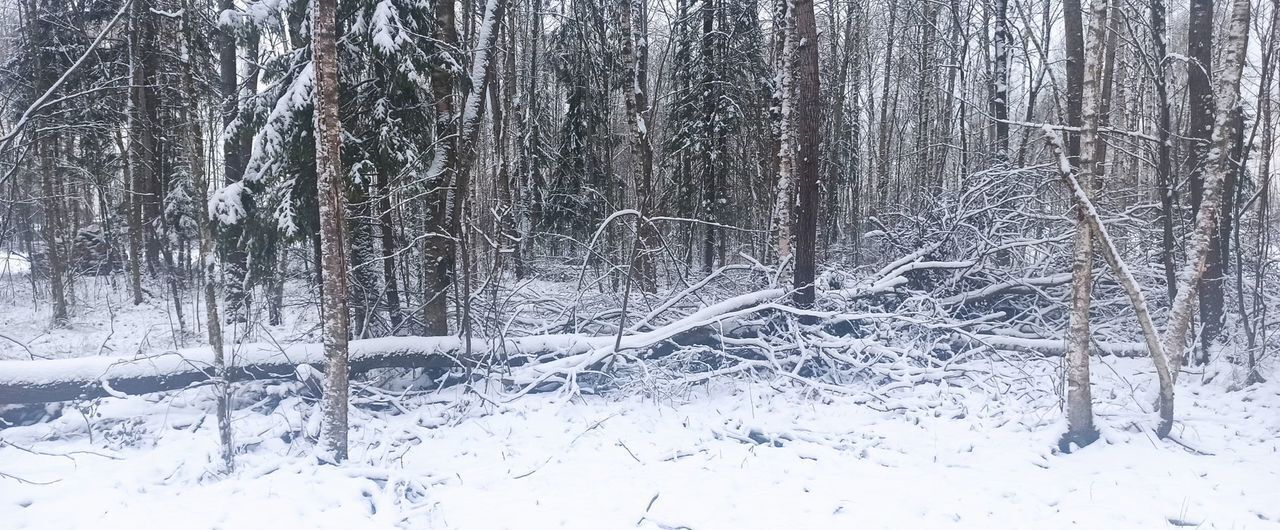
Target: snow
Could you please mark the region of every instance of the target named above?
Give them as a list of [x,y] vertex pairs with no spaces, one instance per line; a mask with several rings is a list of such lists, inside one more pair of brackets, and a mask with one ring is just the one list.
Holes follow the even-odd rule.
[[371,30],[373,42],[377,48],[388,54],[392,54],[399,50],[400,44],[405,38],[401,31],[398,12],[391,0],[381,0],[376,6],[374,11]]
[[[940,382],[849,382],[855,393],[826,392],[783,379],[728,375],[687,385],[629,362],[615,386],[591,386],[593,394],[521,393],[508,381],[529,378],[533,368],[478,380],[472,387],[422,391],[432,380],[365,375],[353,387],[351,461],[341,466],[317,464],[313,444],[320,425],[319,407],[306,389],[320,374],[305,366],[295,378],[234,384],[233,421],[237,470],[221,475],[212,389],[208,386],[160,394],[116,397],[45,407],[48,417],[39,423],[0,427],[0,517],[6,530],[121,529],[270,530],[289,528],[349,530],[413,528],[749,529],[808,528],[1080,528],[1143,529],[1187,525],[1210,529],[1280,528],[1275,486],[1280,479],[1280,370],[1274,355],[1261,372],[1270,382],[1237,389],[1244,375],[1222,358],[1180,376],[1174,440],[1159,440],[1151,431],[1156,383],[1149,358],[1095,357],[1091,371],[1101,441],[1068,455],[1055,451],[1063,428],[1061,359],[1007,356],[958,360],[946,369],[971,375]],[[170,320],[161,301],[129,306],[126,292],[84,277],[76,287],[80,310],[67,329],[40,329],[48,308],[31,311],[28,279],[15,275],[0,284],[0,326],[38,355],[73,360],[0,362],[0,379],[47,377],[36,368],[66,362],[56,373],[100,377],[105,370],[155,370],[169,363],[205,363],[206,349],[180,347],[198,340],[164,334]],[[786,290],[774,289],[724,299],[676,319],[659,306],[638,318],[663,324],[657,331],[629,335],[622,346],[633,346],[785,298]],[[249,337],[256,342],[235,347],[240,359],[320,360],[313,306],[294,323]],[[613,337],[550,336],[512,337],[508,347],[561,349],[570,355],[553,365],[567,373],[613,353]],[[374,350],[459,346],[458,338],[400,338],[352,342],[353,359]],[[931,259],[925,251],[886,265],[874,279]],[[303,306],[310,286],[292,284],[287,307]],[[1035,348],[1048,346],[1026,338],[989,336],[984,339]],[[3,359],[27,359],[22,346],[0,341]],[[539,299],[567,285],[540,281],[529,287]],[[849,348],[877,346],[874,340],[858,339]]]
[[[657,395],[643,389],[602,396],[530,395],[502,405],[459,393],[425,394],[403,399],[404,413],[353,408],[352,461],[340,467],[314,464],[308,443],[294,436],[307,429],[316,407],[291,396],[272,407],[242,403],[235,420],[240,468],[230,476],[216,477],[217,444],[210,396],[200,389],[163,399],[136,397],[102,400],[85,417],[71,411],[48,423],[0,430],[0,472],[38,484],[0,477],[0,516],[12,530],[89,528],[168,529],[619,528],[1153,528],[1181,524],[1209,528],[1274,528],[1280,526],[1274,486],[1279,477],[1280,384],[1274,382],[1240,391],[1225,388],[1226,375],[1179,385],[1186,404],[1176,435],[1203,455],[1154,438],[1142,427],[1149,360],[1110,360],[1094,369],[1104,441],[1067,456],[1050,451],[1061,429],[1051,361],[1017,368],[1032,377],[1009,391],[925,384],[896,395],[890,411],[834,397],[819,398],[765,381],[720,382]],[[268,387],[255,394],[263,400],[281,390]]]
[[484,101],[484,92],[488,75],[491,49],[495,44],[498,34],[498,26],[505,0],[487,0],[485,8],[483,21],[477,32],[476,42],[478,46],[474,51],[469,77],[470,85],[469,94],[465,101],[461,119],[461,138],[470,139],[477,126]]
[[31,265],[29,260],[24,256],[8,250],[0,249],[0,275],[15,275],[26,274],[30,272]]
[[210,217],[225,225],[234,225],[247,214],[241,198],[245,187],[243,181],[237,181],[229,184],[215,191],[209,201],[208,208]]
[[289,129],[298,126],[296,115],[311,104],[314,89],[315,75],[313,64],[308,62],[302,66],[297,75],[274,103],[262,126],[254,136],[250,160],[244,179],[250,181],[260,180],[273,170]]

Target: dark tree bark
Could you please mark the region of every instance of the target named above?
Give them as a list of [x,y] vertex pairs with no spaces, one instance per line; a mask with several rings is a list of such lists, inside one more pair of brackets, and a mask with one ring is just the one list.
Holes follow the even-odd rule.
[[146,29],[150,3],[144,0],[137,0],[131,6],[129,29],[129,58],[130,80],[128,111],[129,137],[129,164],[130,172],[128,214],[131,279],[133,290],[133,302],[136,306],[144,301],[141,281],[146,243],[146,197],[150,191],[149,183],[153,180],[154,146],[154,136],[150,130],[151,122],[147,84],[147,60],[149,40]]
[[[249,293],[244,287],[247,274],[247,256],[242,243],[245,221],[241,220],[235,223],[221,226],[220,240],[221,254],[225,274],[226,318],[233,323],[245,323],[248,317]],[[238,47],[234,30],[227,28],[221,28],[218,35],[219,71],[219,86],[221,99],[222,124],[224,128],[230,127],[239,113],[239,84],[237,66]],[[248,161],[241,145],[240,134],[228,135],[222,143],[224,184],[232,184],[241,181]],[[235,9],[234,0],[221,0],[220,7],[223,11]]]
[[[453,69],[459,66],[451,60],[431,72],[431,83],[436,115],[436,146],[432,163],[435,174],[429,175],[431,191],[428,200],[428,223],[434,233],[425,243],[426,293],[422,311],[423,333],[427,335],[448,335],[448,316],[447,293],[452,281],[452,271],[455,259],[452,242],[445,236],[452,233],[446,219],[449,209],[449,199],[457,193],[449,190],[456,178],[458,121]],[[450,0],[436,0],[434,12],[436,27],[436,38],[446,50],[455,50],[458,45],[454,1]]]
[[134,223],[143,231],[139,234],[130,236],[136,238],[147,268],[153,273],[160,269],[162,194],[161,180],[163,175],[161,142],[156,129],[160,126],[158,92],[155,86],[158,80],[158,60],[155,15],[152,11],[155,7],[152,0],[135,0],[132,9],[130,36],[130,65],[132,102],[134,119],[131,123],[132,164]]
[[[716,20],[717,0],[703,0],[700,12],[702,26],[701,41],[701,54],[703,65],[702,93],[703,97],[702,166],[702,210],[708,222],[713,223],[718,221],[718,190],[716,184],[722,147],[718,141],[719,134],[717,120],[718,96],[721,90],[717,85],[717,36],[715,24]],[[708,273],[714,268],[717,231],[713,224],[705,224],[702,242],[702,267],[704,273]]]
[[895,105],[891,100],[893,67],[895,62],[894,52],[898,30],[897,24],[898,16],[898,0],[890,0],[888,8],[889,12],[888,32],[884,59],[884,72],[881,93],[878,126],[877,168],[875,192],[876,199],[872,214],[879,214],[888,206],[889,200],[890,182],[892,178],[892,167],[890,159],[890,147],[893,130],[890,111]]
[[[648,107],[647,92],[647,35],[644,30],[644,0],[623,0],[622,13],[624,80],[622,87],[630,136],[630,152],[635,190],[635,199],[642,217],[647,216],[653,204],[652,175],[653,153],[648,133],[647,116]],[[638,236],[635,241],[637,248],[633,250],[635,257],[632,264],[641,289],[646,292],[654,292],[657,288],[656,270],[651,252],[659,247],[658,235],[646,219],[637,219]]]
[[[66,325],[68,318],[68,306],[65,288],[66,268],[59,235],[62,200],[57,190],[55,171],[56,157],[52,147],[56,140],[37,130],[33,149],[39,168],[39,203],[42,215],[40,226],[45,249],[51,306],[51,324],[56,327]],[[33,93],[38,94],[45,92],[51,84],[42,60],[44,52],[40,45],[42,41],[38,19],[39,15],[37,4],[33,1],[25,6],[25,37],[33,62],[33,70],[36,74],[32,81]],[[28,239],[28,252],[33,249]],[[36,274],[32,274],[33,289]],[[43,125],[45,120],[39,120],[39,124]]]
[[378,218],[382,257],[384,289],[384,300],[393,333],[397,332],[401,329],[404,319],[401,306],[399,285],[397,279],[397,258],[399,247],[395,233],[395,226],[391,198],[392,192],[390,175],[380,171],[377,178],[378,206]]
[[794,301],[798,307],[811,307],[815,299],[815,270],[820,146],[819,129],[821,109],[818,52],[818,37],[813,0],[796,0],[793,4],[797,38],[795,75],[797,102],[795,115],[797,149],[796,164],[797,205],[795,219],[795,238]]
[[[1190,140],[1187,164],[1191,171],[1188,183],[1192,213],[1197,213],[1202,206],[1210,143],[1216,110],[1211,78],[1213,70],[1214,0],[1190,0],[1188,15],[1188,59],[1187,63],[1188,125],[1186,135]],[[1223,281],[1225,273],[1222,262],[1223,233],[1215,231],[1209,242],[1207,266],[1198,288],[1200,292],[1198,303],[1202,325],[1197,362],[1206,359],[1209,347],[1221,333],[1225,314]]]
[[[503,62],[500,76],[497,68],[491,69],[488,97],[491,109],[494,153],[497,159],[497,166],[493,176],[494,192],[496,196],[495,207],[494,232],[498,234],[497,244],[492,247],[493,272],[505,271],[507,256],[516,253],[515,206],[514,202],[511,170],[512,164],[512,112],[510,108],[515,99],[515,39],[514,12],[506,23],[513,29],[508,32],[502,55]],[[496,281],[492,287],[498,288]]]
[[68,323],[68,306],[66,290],[66,262],[60,235],[62,202],[61,194],[57,190],[54,172],[56,157],[52,150],[53,139],[40,139],[37,146],[41,175],[41,202],[43,216],[42,231],[46,248],[46,259],[48,267],[49,289],[52,306],[51,320],[54,327],[59,327]]
[[[1064,38],[1066,46],[1066,120],[1068,127],[1077,128],[1082,125],[1081,110],[1085,65],[1083,9],[1079,0],[1063,0],[1064,16]],[[1079,168],[1080,144],[1079,133],[1072,131],[1067,134],[1067,155],[1074,167]]]
[[[915,135],[913,148],[916,153],[912,176],[914,180],[910,185],[913,189],[931,189],[930,194],[942,191],[933,187],[934,175],[941,174],[934,161],[935,152],[938,151],[935,139],[937,135],[934,119],[937,114],[935,102],[937,98],[936,77],[937,63],[936,58],[937,24],[939,9],[937,3],[930,1],[922,2],[922,19],[919,24],[920,36],[916,51],[917,63],[915,94],[913,98]],[[917,207],[923,204],[927,193],[912,194],[912,205]]]
[[[825,124],[824,134],[834,139],[825,153],[823,175],[823,204],[824,251],[828,251],[840,238],[847,227],[846,218],[842,213],[841,199],[848,196],[852,171],[849,165],[850,140],[838,140],[843,136],[853,137],[846,114],[846,87],[850,71],[850,61],[857,69],[861,50],[854,47],[853,31],[855,18],[851,12],[846,14],[840,36],[833,36],[829,39],[830,45],[829,58],[835,71],[834,83],[829,84],[825,89],[830,95],[831,118]],[[828,8],[829,23],[834,29],[838,24],[838,7],[833,1]]]
[[[850,26],[857,32],[850,35],[849,48],[853,50],[851,69],[852,82],[849,95],[851,99],[849,123],[849,158],[847,162],[849,169],[850,198],[849,213],[850,239],[853,244],[853,258],[852,262],[855,267],[861,265],[862,259],[863,213],[865,182],[868,172],[864,172],[864,131],[862,123],[863,105],[864,63],[867,63],[867,21],[865,15],[865,5],[862,0],[858,0],[851,3],[849,16]],[[949,118],[951,105],[947,104],[947,114]],[[944,130],[950,131],[949,120]],[[949,85],[948,94],[952,94],[951,85]]]
[[1174,251],[1176,243],[1174,232],[1174,198],[1172,156],[1172,132],[1171,113],[1166,68],[1168,51],[1166,39],[1167,23],[1167,11],[1164,0],[1150,0],[1150,12],[1154,49],[1150,66],[1156,92],[1158,112],[1157,132],[1158,136],[1156,177],[1157,191],[1160,200],[1161,248],[1160,257],[1164,273],[1167,297],[1171,302],[1176,294],[1176,269]]
[[519,121],[520,129],[519,154],[516,171],[518,182],[516,189],[518,206],[517,232],[519,239],[515,249],[514,271],[517,278],[522,279],[527,276],[529,267],[528,260],[532,253],[533,232],[538,216],[535,196],[542,188],[540,175],[541,143],[539,121],[539,85],[540,67],[539,56],[542,31],[542,0],[531,0],[528,46],[527,88],[523,97],[525,107]]
[[[454,105],[453,75],[444,67],[432,71],[431,80],[437,115],[437,138],[432,174],[428,177],[434,190],[429,199],[431,220],[446,237],[433,236],[428,239],[426,251],[427,283],[427,299],[423,311],[424,331],[431,336],[448,334],[446,293],[454,281],[454,269],[460,254],[463,259],[460,269],[465,273],[469,271],[466,253],[458,250],[458,244],[465,244],[467,223],[463,220],[470,191],[470,165],[475,156],[488,82],[505,8],[505,0],[489,0],[485,8],[484,19],[475,44],[470,73],[468,93],[461,106]],[[452,0],[439,0],[436,4],[437,39],[444,43],[446,49],[455,49],[458,41]],[[468,326],[469,282],[463,282],[460,300],[463,327]]]

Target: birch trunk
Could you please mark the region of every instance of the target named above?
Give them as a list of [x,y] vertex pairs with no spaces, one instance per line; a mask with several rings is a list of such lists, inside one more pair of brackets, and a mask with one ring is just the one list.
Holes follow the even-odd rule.
[[996,139],[994,160],[1005,163],[1009,161],[1008,151],[1009,141],[1009,98],[1008,93],[1010,62],[1010,51],[1012,40],[1009,29],[1008,16],[1008,0],[994,0],[995,24],[993,41],[994,55],[993,77],[991,91],[991,104],[995,121]]
[[634,250],[633,266],[641,289],[645,292],[655,292],[657,287],[656,269],[650,252],[658,246],[657,236],[647,218],[653,199],[652,180],[653,153],[649,138],[645,116],[648,107],[646,74],[647,36],[643,30],[643,0],[623,0],[622,15],[624,79],[631,81],[622,83],[627,122],[630,133],[630,151],[635,191],[640,217],[637,221],[637,237],[635,243],[639,248]]
[[1163,337],[1155,328],[1142,290],[1124,262],[1120,259],[1114,244],[1091,201],[1085,184],[1075,178],[1056,134],[1052,134],[1050,139],[1059,155],[1059,168],[1088,224],[1098,235],[1098,242],[1109,265],[1120,280],[1136,313],[1159,378],[1159,393],[1158,406],[1161,420],[1156,430],[1157,436],[1166,437],[1171,434],[1174,415],[1174,396],[1175,368],[1181,365],[1187,344],[1186,335],[1189,328],[1196,300],[1196,288],[1204,273],[1222,202],[1222,183],[1235,168],[1229,154],[1233,140],[1233,115],[1240,102],[1240,84],[1245,58],[1251,12],[1250,0],[1233,0],[1228,31],[1224,40],[1223,70],[1218,80],[1216,110],[1202,205],[1197,213],[1193,232],[1190,236],[1187,263],[1179,275],[1178,292],[1172,304]]
[[779,0],[778,15],[783,25],[778,36],[782,41],[781,54],[777,61],[777,71],[781,112],[778,125],[779,131],[778,174],[771,220],[776,234],[776,249],[779,266],[785,266],[792,253],[791,212],[794,189],[795,153],[794,122],[792,116],[795,98],[793,83],[795,52],[794,0]]
[[1093,236],[1089,213],[1084,204],[1091,200],[1095,181],[1099,181],[1102,165],[1097,147],[1101,100],[1101,81],[1105,59],[1108,0],[1092,0],[1090,7],[1091,13],[1087,40],[1089,47],[1085,59],[1080,99],[1082,124],[1079,149],[1080,192],[1085,200],[1077,202],[1077,228],[1074,245],[1067,355],[1067,416],[1068,430],[1058,444],[1065,452],[1072,443],[1084,447],[1097,439],[1098,434],[1093,422],[1091,399],[1090,358],[1091,346],[1090,313],[1093,282]]
[[313,64],[315,75],[314,100],[314,118],[316,145],[317,183],[319,196],[321,251],[323,255],[322,281],[322,305],[323,339],[327,368],[325,373],[320,448],[320,459],[332,462],[342,462],[347,458],[348,404],[348,357],[347,260],[345,246],[345,219],[346,205],[340,156],[342,142],[338,106],[338,76],[336,38],[336,0],[318,0],[313,20]]
[[1222,41],[1223,55],[1216,88],[1215,115],[1201,203],[1196,215],[1194,229],[1189,238],[1187,261],[1179,275],[1178,292],[1171,306],[1165,341],[1171,364],[1181,366],[1185,359],[1186,345],[1185,336],[1190,327],[1198,285],[1204,277],[1213,249],[1223,202],[1223,183],[1235,168],[1230,156],[1233,138],[1233,114],[1240,103],[1240,83],[1247,50],[1251,3],[1247,0],[1232,0],[1228,30]]

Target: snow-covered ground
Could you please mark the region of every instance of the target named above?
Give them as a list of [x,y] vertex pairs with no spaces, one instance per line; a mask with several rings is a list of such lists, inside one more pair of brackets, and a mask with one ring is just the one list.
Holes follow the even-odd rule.
[[156,396],[102,400],[94,409],[66,409],[55,421],[0,431],[0,498],[0,517],[10,529],[65,529],[498,528],[1074,528],[1280,528],[1280,384],[1270,383],[1235,392],[1190,376],[1181,386],[1178,443],[1156,440],[1147,429],[1154,421],[1141,413],[1152,379],[1141,359],[1097,365],[1104,441],[1067,456],[1051,451],[1061,427],[1052,392],[1032,382],[1052,383],[1053,366],[1038,361],[1026,382],[1003,393],[928,384],[890,398],[892,408],[740,380],[690,388],[677,395],[527,396],[506,404],[488,403],[481,395],[426,394],[401,398],[403,408],[368,405],[355,410],[351,464],[339,467],[314,464],[300,434],[316,428],[314,408],[297,397],[278,398],[267,388],[236,415],[240,468],[228,478],[215,474],[216,435],[208,397],[197,391],[161,399]]
[[[211,396],[205,388],[161,395],[109,398],[56,411],[47,422],[0,429],[0,529],[390,529],[395,528],[524,529],[1037,528],[1280,528],[1280,369],[1267,368],[1268,383],[1237,390],[1238,377],[1222,359],[1206,372],[1184,374],[1179,384],[1176,441],[1157,440],[1151,432],[1154,376],[1147,359],[1096,359],[1095,401],[1104,440],[1069,455],[1054,451],[1061,424],[1059,360],[973,361],[969,378],[949,384],[927,383],[892,392],[838,396],[816,393],[791,382],[724,378],[700,385],[672,387],[648,381],[597,395],[532,394],[507,402],[494,387],[394,394],[359,384],[354,394],[351,461],[341,467],[315,464],[308,436],[318,430],[318,412],[297,381],[238,384],[235,424],[239,468],[227,477],[216,472],[217,439]],[[66,350],[95,354],[106,332],[87,310],[70,327],[29,344],[38,355],[58,355],[58,341],[81,341]],[[167,316],[156,307],[117,310],[111,348],[125,354]],[[35,324],[10,330],[22,340],[47,332]],[[0,311],[0,319],[18,322],[24,310],[17,303]],[[23,349],[7,343],[8,358],[25,358]]]
[[[131,302],[125,277],[80,277],[70,292],[73,303],[68,326],[57,328],[50,326],[50,308],[43,292],[33,297],[29,275],[4,273],[4,254],[0,251],[0,360],[21,359],[42,359],[113,355],[134,355],[174,350],[204,344],[203,308],[189,291],[182,308],[186,326],[182,332],[175,306],[170,299],[156,295],[165,293],[162,286],[152,286],[145,303],[135,306]],[[255,315],[250,324],[251,340],[285,344],[318,341],[316,305],[311,302],[312,291],[300,284],[291,286],[285,299],[284,322],[282,326],[267,326],[265,315]],[[228,333],[243,334],[246,330],[236,329]]]

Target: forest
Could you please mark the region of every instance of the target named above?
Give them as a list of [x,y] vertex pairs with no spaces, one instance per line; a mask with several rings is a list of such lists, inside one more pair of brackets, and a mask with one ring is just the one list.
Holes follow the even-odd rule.
[[1279,526],[1280,409],[1280,219],[1272,219],[1270,177],[1280,175],[1280,0],[0,0],[0,517],[22,528],[935,528],[939,527],[1246,528]]

